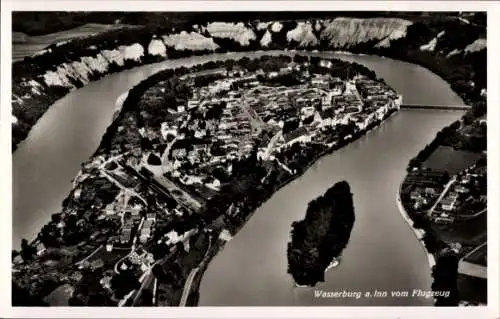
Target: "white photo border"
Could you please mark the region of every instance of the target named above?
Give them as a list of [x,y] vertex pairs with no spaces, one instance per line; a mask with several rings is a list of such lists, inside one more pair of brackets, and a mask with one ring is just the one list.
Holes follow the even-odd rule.
[[[98,317],[103,318],[230,318],[238,317],[247,318],[402,318],[499,318],[499,236],[498,232],[500,228],[499,215],[500,210],[498,197],[500,180],[498,142],[500,137],[499,68],[499,60],[500,52],[498,30],[500,30],[500,5],[495,1],[282,1],[155,1],[85,0],[63,1],[4,0],[1,4],[1,86],[0,140],[1,150],[0,181],[2,189],[0,198],[2,234],[0,263],[0,287],[2,287],[0,302],[0,313],[1,317],[78,318]],[[10,257],[12,232],[12,163],[11,138],[11,11],[25,11],[323,11],[488,11],[487,47],[488,51],[488,235],[488,307],[463,307],[447,308],[425,307],[238,307],[152,308],[44,307],[11,307],[11,261]]]

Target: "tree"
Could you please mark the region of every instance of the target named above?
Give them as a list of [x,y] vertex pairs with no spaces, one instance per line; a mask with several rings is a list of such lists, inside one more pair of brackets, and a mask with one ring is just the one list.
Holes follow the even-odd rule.
[[224,61],[224,65],[227,71],[232,71],[234,67],[235,61],[231,59],[227,59],[229,60]]
[[39,296],[35,296],[31,295],[28,289],[23,288],[18,285],[15,281],[12,281],[11,289],[12,293],[12,305],[15,306],[48,306],[48,304],[43,301]]
[[457,287],[458,267],[458,258],[454,255],[447,254],[438,258],[436,264],[433,268],[432,273],[434,280],[431,287],[433,291],[444,292],[449,292],[449,297],[441,296],[437,297],[436,306],[457,306],[459,301],[459,292]]
[[58,223],[61,221],[61,214],[52,214],[51,219],[52,222],[57,224]]
[[144,289],[142,292],[140,299],[139,305],[142,306],[154,306],[153,303],[153,293],[148,289]]
[[165,272],[164,272],[163,268],[160,264],[156,264],[152,269],[152,272],[155,277],[161,282],[165,282],[167,281],[167,277]]
[[283,134],[286,134],[298,128],[299,126],[299,120],[297,119],[293,119],[285,122],[284,123],[283,130],[282,128]]
[[111,286],[114,292],[116,297],[120,299],[124,297],[129,292],[140,287],[140,283],[132,271],[126,270],[127,271],[122,271],[118,274],[113,276],[111,280]]
[[151,153],[148,158],[148,164],[153,165],[161,165],[161,159],[157,156],[155,154]]
[[85,306],[85,304],[80,297],[80,295],[75,294],[70,298],[69,298],[68,302],[69,306]]
[[294,55],[293,60],[296,63],[303,64],[301,63],[307,62],[309,61],[309,57],[308,56],[298,55]]
[[463,123],[466,125],[470,125],[474,122],[475,118],[473,114],[470,112],[466,112],[468,113],[464,114],[463,119]]
[[32,260],[36,252],[36,249],[29,244],[27,240],[23,238],[21,244],[21,255],[24,261],[27,262]]

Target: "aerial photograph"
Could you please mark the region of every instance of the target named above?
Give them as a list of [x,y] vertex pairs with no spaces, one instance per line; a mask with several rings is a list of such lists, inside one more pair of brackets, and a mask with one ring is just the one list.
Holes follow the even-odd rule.
[[129,11],[12,11],[12,77],[11,108],[12,190],[11,307],[19,307],[380,306],[487,306],[487,12],[343,11],[243,11],[191,12]]

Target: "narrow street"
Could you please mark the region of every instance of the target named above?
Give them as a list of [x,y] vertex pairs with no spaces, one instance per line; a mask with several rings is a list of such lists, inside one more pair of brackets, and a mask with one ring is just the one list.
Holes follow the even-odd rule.
[[209,261],[207,259],[211,246],[212,248],[211,241],[212,240],[209,240],[209,245],[206,252],[204,257],[201,261],[198,267],[192,269],[186,280],[183,291],[181,299],[179,305],[181,307],[185,307],[187,302],[187,300],[191,292],[191,287],[193,283],[194,279],[196,275],[199,272],[201,265]]
[[454,176],[446,185],[443,191],[438,198],[434,204],[431,208],[428,213],[428,216],[431,216],[434,210],[439,203],[446,194],[451,186],[453,185],[456,180],[456,176]]

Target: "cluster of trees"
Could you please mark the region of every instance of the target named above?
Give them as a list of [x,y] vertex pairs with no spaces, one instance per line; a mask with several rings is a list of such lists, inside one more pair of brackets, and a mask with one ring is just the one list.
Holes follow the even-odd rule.
[[[81,195],[78,200],[68,197],[63,204],[63,211],[76,210],[77,214],[53,214],[49,223],[43,226],[37,237],[46,247],[51,247],[70,246],[79,243],[88,238],[88,235],[97,227],[101,227],[106,226],[97,222],[97,212],[94,206],[105,205],[113,201],[119,191],[117,187],[104,178],[86,180],[82,185]],[[58,227],[59,222],[64,223],[64,233]],[[114,225],[109,223],[106,229],[113,229]],[[77,223],[81,218],[85,222]],[[100,223],[106,222],[102,220]]]
[[312,200],[308,206],[305,219],[292,224],[291,241],[288,245],[287,255],[288,259],[288,270],[298,285],[306,285],[313,286],[319,281],[324,281],[324,272],[332,260],[339,256],[348,243],[355,218],[352,196],[349,185],[345,180],[337,183],[327,190],[324,195]]
[[473,123],[476,117],[473,111],[468,111],[463,117],[463,124],[468,126],[474,130],[476,134],[469,136],[465,135],[458,131],[461,126],[460,121],[456,121],[440,130],[436,135],[436,137],[419,152],[415,157],[411,159],[407,167],[407,171],[411,171],[414,167],[420,167],[427,159],[440,145],[453,147],[454,149],[461,150],[465,150],[475,152],[480,152],[486,150],[487,144],[487,131],[486,124]]
[[148,164],[153,165],[161,165],[161,159],[156,155],[152,153],[151,153],[148,158]]
[[121,299],[127,294],[131,291],[140,287],[140,284],[138,280],[137,274],[134,268],[130,268],[126,270],[120,270],[120,273],[113,276],[111,280],[111,288],[113,289],[114,295],[117,299]]
[[76,286],[72,296],[68,301],[70,306],[92,306],[96,307],[109,306],[116,306],[116,302],[112,300],[113,295],[100,284],[99,279],[102,275],[102,271],[98,270],[94,272],[90,270],[83,270],[82,274],[82,278]]
[[283,134],[285,134],[289,133],[293,131],[299,127],[300,121],[297,117],[294,117],[284,122],[284,124],[282,130]]
[[144,125],[155,128],[159,128],[162,122],[166,120],[170,115],[169,110],[177,110],[178,105],[186,105],[189,98],[191,96],[192,90],[185,81],[180,80],[178,76],[174,75],[169,78],[156,84],[150,88],[157,89],[154,91],[147,90],[141,94],[140,101],[136,106],[139,110],[140,117]]
[[308,143],[306,144],[298,142],[294,142],[289,148],[285,149],[277,156],[279,160],[289,167],[292,170],[294,170],[299,173],[305,170],[308,166],[310,164],[327,149],[325,145],[317,143]]
[[212,105],[212,107],[205,112],[203,118],[205,120],[218,120],[221,118],[223,111],[226,107],[227,103],[223,101],[216,104]]
[[366,67],[365,66],[355,62],[349,62],[338,59],[328,59],[326,60],[332,63],[330,67],[321,66],[320,62],[325,59],[318,57],[309,57],[310,63],[308,68],[309,72],[317,74],[329,74],[334,77],[338,77],[342,79],[346,79],[351,78],[358,74],[363,75],[371,79],[377,79],[375,72]]
[[295,72],[289,72],[291,73],[286,73],[278,74],[277,76],[273,77],[268,77],[261,75],[257,76],[257,77],[260,82],[272,85],[277,85],[290,86],[299,85],[301,82],[299,77],[297,73]]
[[240,159],[234,159],[231,164],[232,170],[230,174],[220,169],[214,169],[214,176],[223,182],[220,190],[217,194],[207,201],[206,210],[203,214],[207,222],[212,221],[225,214],[231,203],[241,203],[240,215],[230,220],[228,227],[230,231],[238,229],[250,213],[266,198],[271,194],[272,190],[266,187],[262,184],[261,179],[267,175],[268,171],[263,165],[262,161],[257,159],[257,145],[256,143],[249,157]]
[[216,74],[211,74],[199,75],[194,78],[194,85],[197,87],[202,87],[207,86],[211,83],[224,78],[226,77],[222,74],[218,74],[220,73]]
[[264,55],[260,57],[251,59],[252,58],[244,57],[237,61],[237,63],[240,67],[249,71],[254,72],[261,69],[265,72],[275,72],[279,71],[283,67],[285,67],[288,63],[292,61],[292,57],[285,55],[272,56],[270,55]]
[[17,307],[35,307],[48,306],[48,304],[41,298],[34,296],[30,293],[28,289],[20,287],[15,281],[12,281],[12,285],[11,289],[12,293],[12,306]]
[[445,127],[438,132],[435,138],[420,151],[415,157],[411,159],[407,167],[407,171],[411,171],[414,167],[420,167],[423,162],[436,150],[439,145],[443,145],[443,143],[450,135],[455,135],[457,130],[460,126],[460,121],[456,121],[449,125]]
[[[22,32],[32,35],[46,34],[74,28],[89,23],[113,24],[117,22],[132,25],[142,25],[189,30],[193,24],[203,25],[211,21],[226,21],[230,22],[251,21],[250,25],[256,27],[259,21],[280,21],[293,25],[293,21],[285,20],[308,19],[322,19],[340,17],[355,17],[359,18],[390,17],[398,16],[411,20],[420,20],[424,18],[431,19],[421,12],[386,12],[364,11],[355,12],[351,11],[308,11],[304,12],[294,11],[272,11],[266,12],[244,11],[212,12],[96,12],[26,12],[13,12],[13,31]],[[469,21],[486,26],[486,13],[477,13],[472,17],[466,17]],[[446,13],[435,13],[434,16],[441,17],[458,16],[458,13]],[[255,20],[256,16],[260,20]]]
[[21,250],[20,254],[24,262],[28,262],[32,260],[34,257],[36,253],[36,248],[31,245],[26,239],[22,239],[21,246]]
[[432,276],[434,280],[431,286],[432,290],[438,292],[449,292],[449,296],[438,296],[435,305],[438,306],[457,306],[460,300],[460,296],[457,284],[458,272],[458,265],[459,259],[455,254],[447,253],[438,258],[435,265],[432,270]]

